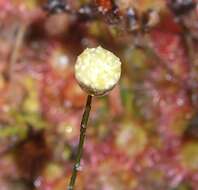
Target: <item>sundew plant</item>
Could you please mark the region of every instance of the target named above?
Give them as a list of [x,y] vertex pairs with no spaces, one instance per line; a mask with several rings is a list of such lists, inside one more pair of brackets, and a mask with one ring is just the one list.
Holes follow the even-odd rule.
[[198,56],[198,0],[23,0],[0,0],[0,169],[0,190],[154,190],[197,190],[198,178]]

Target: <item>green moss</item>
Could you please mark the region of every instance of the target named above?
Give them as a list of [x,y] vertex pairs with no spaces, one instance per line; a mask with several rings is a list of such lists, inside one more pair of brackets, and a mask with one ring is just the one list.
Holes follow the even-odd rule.
[[181,152],[182,161],[183,165],[189,169],[194,170],[196,170],[198,167],[198,142],[193,141],[191,142],[190,142],[185,145],[184,146]]

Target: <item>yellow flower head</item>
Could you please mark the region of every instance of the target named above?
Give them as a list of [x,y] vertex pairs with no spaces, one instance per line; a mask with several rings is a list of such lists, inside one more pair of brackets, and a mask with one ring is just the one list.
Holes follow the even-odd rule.
[[75,76],[80,86],[88,93],[92,95],[97,96],[103,95],[112,89],[116,84],[119,80],[121,73],[121,63],[120,59],[111,52],[99,46],[100,47],[94,48],[88,48],[86,49],[78,56],[77,61],[75,67]]

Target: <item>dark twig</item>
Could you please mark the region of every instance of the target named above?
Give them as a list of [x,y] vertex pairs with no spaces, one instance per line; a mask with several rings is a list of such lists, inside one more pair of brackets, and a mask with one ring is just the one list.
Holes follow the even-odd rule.
[[83,146],[85,138],[87,125],[88,120],[90,111],[91,109],[92,96],[88,94],[87,101],[83,115],[80,128],[80,136],[79,143],[78,147],[76,160],[73,169],[72,174],[69,185],[67,189],[69,190],[73,190],[74,188],[75,182],[77,177],[77,173],[80,169],[80,163],[83,151]]

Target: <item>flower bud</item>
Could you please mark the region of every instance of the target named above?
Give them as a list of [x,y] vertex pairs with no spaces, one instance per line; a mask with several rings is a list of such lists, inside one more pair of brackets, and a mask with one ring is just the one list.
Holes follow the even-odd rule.
[[85,49],[78,57],[77,60],[75,67],[75,76],[79,84],[87,93],[92,95],[95,96],[100,96],[105,94],[113,88],[119,80],[121,73],[121,63],[120,59],[111,52],[99,46],[100,47],[94,48],[89,48]]

